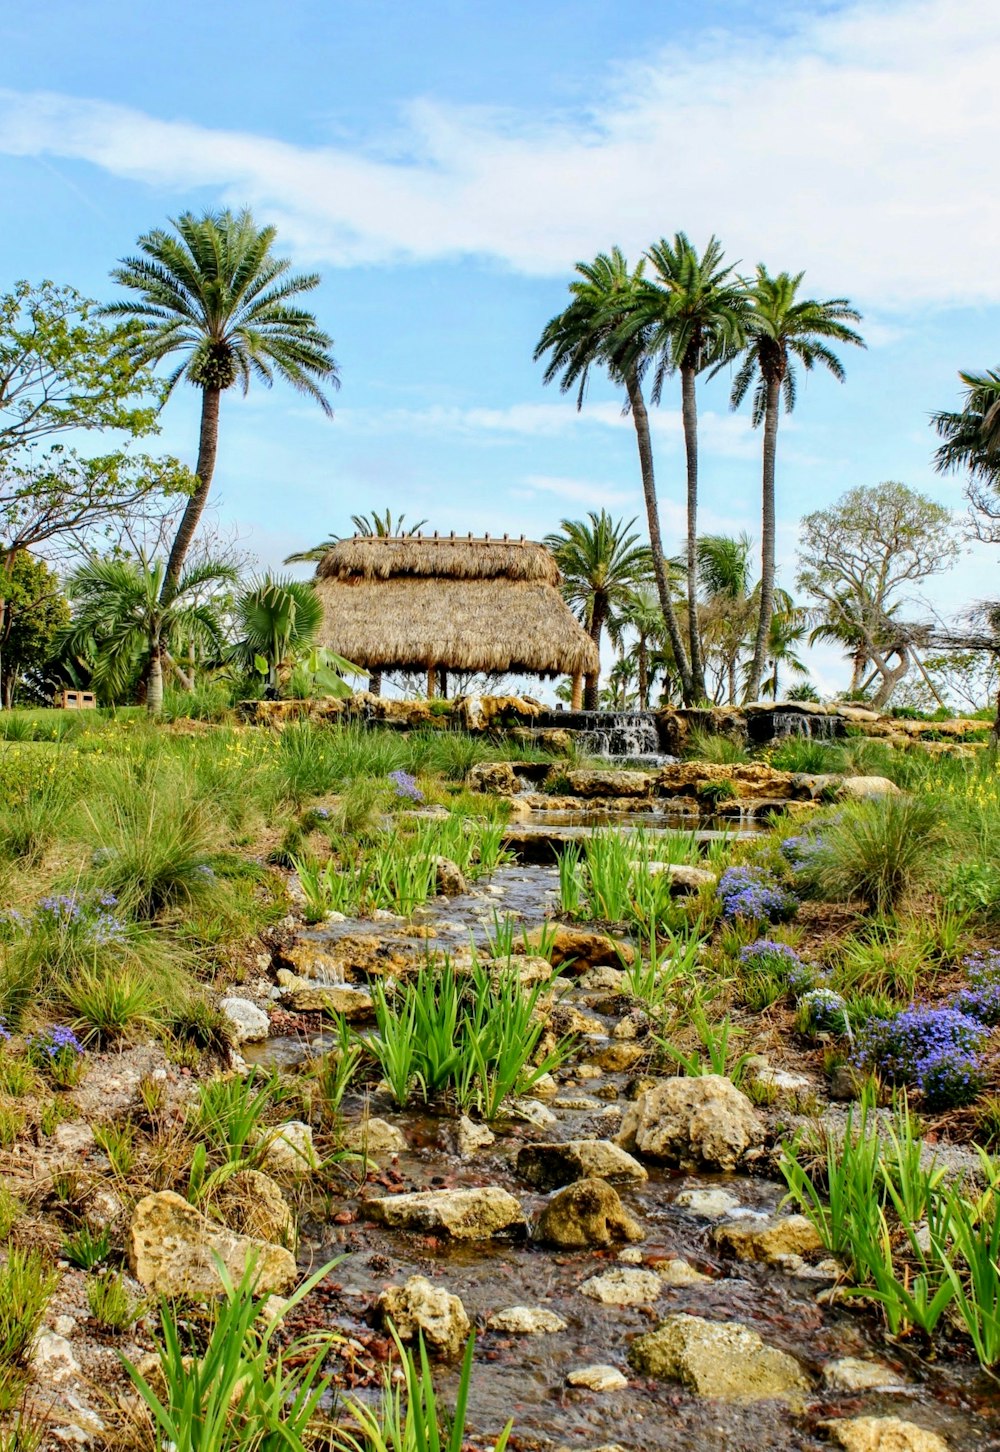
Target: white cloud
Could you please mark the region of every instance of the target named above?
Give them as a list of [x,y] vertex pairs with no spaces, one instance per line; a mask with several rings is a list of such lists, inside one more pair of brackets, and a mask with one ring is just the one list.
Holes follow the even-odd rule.
[[662,49],[642,65],[620,67],[588,114],[537,117],[420,99],[403,109],[399,135],[376,137],[366,149],[296,146],[283,140],[162,120],[116,105],[49,94],[0,92],[0,150],[12,154],[82,159],[120,176],[179,189],[210,187],[232,202],[249,201],[277,221],[298,254],[340,265],[482,254],[528,274],[563,274],[575,259],[618,241],[634,255],[660,232],[682,226],[698,239],[719,231],[734,257],[808,270],[811,285],[901,312],[917,304],[1000,300],[994,241],[1000,229],[998,162],[982,130],[995,110],[995,78],[1000,66],[1000,8],[950,0],[869,0],[818,17],[802,13],[782,36],[713,31],[700,46]]
[[558,498],[589,509],[599,510],[603,508],[612,509],[635,503],[634,491],[625,490],[608,484],[574,478],[539,474],[528,474],[524,480],[524,487],[531,493],[538,492]]

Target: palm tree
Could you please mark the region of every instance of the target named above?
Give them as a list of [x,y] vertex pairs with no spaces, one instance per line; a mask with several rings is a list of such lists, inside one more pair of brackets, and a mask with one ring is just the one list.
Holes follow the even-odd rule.
[[[400,514],[395,520],[387,507],[384,516],[373,510],[370,514],[352,515],[351,519],[356,535],[368,537],[412,537],[419,534],[427,522],[424,518],[409,527],[405,527],[405,514]],[[291,554],[284,560],[285,564],[304,562],[319,562],[340,540],[342,536],[331,536],[320,544],[305,551]]]
[[634,660],[637,677],[639,708],[646,711],[649,707],[651,677],[650,670],[650,645],[660,643],[666,636],[665,622],[656,591],[648,585],[639,585],[628,592],[621,604],[612,610],[608,618],[608,635],[617,650],[623,651],[626,636],[630,633],[635,636],[635,643],[625,660]]
[[793,673],[802,677],[808,675],[808,668],[796,653],[796,649],[805,637],[807,629],[807,613],[800,607],[795,606],[787,592],[778,589],[775,595],[775,603],[767,643],[767,658],[771,668],[771,675],[761,682],[761,693],[775,701],[779,700],[779,673],[782,666],[787,665]]
[[547,323],[534,353],[535,361],[548,354],[544,377],[545,384],[557,379],[562,393],[576,389],[578,410],[582,407],[592,368],[603,366],[614,384],[624,388],[636,435],[654,575],[659,600],[688,703],[692,692],[689,665],[674,608],[662,543],[648,415],[641,383],[649,361],[645,346],[650,327],[638,305],[645,294],[643,278],[644,262],[631,271],[622,252],[615,246],[610,254],[600,253],[593,262],[576,264],[577,279],[570,283],[571,303]]
[[820,363],[842,382],[845,375],[843,364],[828,345],[828,340],[865,347],[862,337],[846,324],[860,320],[860,314],[844,297],[821,301],[797,297],[804,274],[780,273],[773,278],[762,264],[758,264],[754,278],[746,284],[749,312],[745,320],[746,338],[745,355],[732,384],[731,406],[737,409],[755,382],[752,403],[752,426],[763,426],[762,489],[761,586],[756,639],[746,687],[746,699],[753,700],[760,689],[774,608],[775,550],[775,480],[777,433],[782,397],[786,414],[793,410],[796,399],[796,360],[808,371]]
[[732,267],[724,264],[721,243],[713,236],[700,256],[685,234],[678,231],[671,242],[664,238],[647,251],[655,276],[643,287],[643,303],[638,312],[648,328],[645,344],[647,355],[658,358],[651,399],[659,404],[665,379],[677,372],[681,374],[682,412],[686,460],[687,506],[687,586],[689,654],[693,694],[700,699],[705,697],[704,671],[698,625],[698,452],[696,378],[701,371],[734,351],[742,341],[746,302],[742,286],[732,275]]
[[187,502],[172,545],[163,580],[164,599],[178,587],[185,559],[210,491],[216,459],[221,395],[239,381],[245,395],[254,376],[270,387],[276,373],[331,414],[331,405],[320,385],[339,387],[339,378],[328,335],[319,329],[314,315],[297,305],[298,296],[318,286],[319,275],[289,275],[290,261],[273,256],[274,226],[258,227],[248,209],[235,214],[227,211],[196,216],[188,211],[172,222],[173,233],[157,228],[137,239],[141,255],[124,259],[112,273],[113,280],[140,296],[109,304],[103,312],[135,323],[137,361],[153,364],[178,353],[181,361],[167,380],[167,396],[183,377],[202,392],[196,488]]
[[163,705],[163,665],[179,641],[193,642],[217,651],[223,647],[223,633],[214,601],[202,597],[206,586],[232,585],[236,577],[232,567],[209,560],[182,575],[168,597],[164,597],[166,568],[162,561],[150,562],[142,557],[93,559],[78,569],[67,582],[67,593],[73,604],[73,616],[66,640],[66,651],[94,660],[92,678],[95,689],[106,689],[112,696],[121,694],[133,677],[138,663],[145,686],[148,712],[158,715]]
[[233,653],[246,667],[266,670],[269,686],[276,688],[279,670],[296,654],[312,645],[324,615],[322,604],[311,583],[268,574],[253,583],[237,597],[234,619],[241,638]]
[[[569,604],[577,610],[599,651],[604,627],[613,608],[622,604],[636,585],[651,578],[653,566],[649,548],[639,542],[639,536],[631,531],[636,521],[613,520],[603,509],[600,514],[590,512],[586,521],[562,520],[560,533],[547,535],[545,543],[553,553],[563,577],[563,593]],[[599,674],[586,677],[584,709],[597,709]]]
[[750,562],[752,543],[748,535],[742,533],[737,537],[718,535],[702,536],[698,542],[698,554],[700,585],[705,601],[703,633],[706,642],[713,640],[721,657],[717,700],[724,680],[729,705],[736,701],[738,661],[745,645],[754,602],[759,592],[759,586],[751,585]]
[[935,452],[934,461],[937,472],[946,473],[961,469],[968,470],[969,478],[966,493],[973,510],[973,529],[978,538],[991,543],[1000,542],[1000,410],[1000,371],[990,370],[982,374],[959,373],[966,390],[962,411],[943,411],[932,415],[932,421],[943,442]]

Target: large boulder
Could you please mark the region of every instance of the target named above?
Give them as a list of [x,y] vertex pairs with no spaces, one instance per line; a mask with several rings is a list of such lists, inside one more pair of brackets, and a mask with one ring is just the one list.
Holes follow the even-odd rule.
[[295,1218],[277,1183],[263,1172],[251,1169],[243,1169],[238,1171],[227,1180],[218,1194],[216,1204],[227,1225],[241,1234],[294,1250],[296,1237]]
[[786,1256],[802,1256],[822,1251],[823,1243],[813,1223],[805,1216],[796,1214],[776,1218],[766,1223],[742,1221],[718,1225],[712,1232],[713,1243],[721,1250],[741,1260],[777,1264]]
[[748,1098],[723,1075],[669,1078],[642,1093],[627,1109],[617,1141],[623,1148],[688,1169],[706,1168],[728,1172],[733,1171],[749,1150],[763,1143],[766,1127]]
[[656,781],[656,775],[650,772],[622,769],[577,769],[565,773],[570,793],[575,796],[593,798],[645,797],[651,795]]
[[130,1270],[138,1281],[157,1296],[217,1296],[222,1288],[216,1257],[220,1260],[234,1282],[239,1283],[252,1263],[258,1294],[285,1292],[298,1277],[294,1258],[287,1248],[213,1224],[173,1191],[163,1191],[147,1195],[135,1206],[127,1238],[127,1253]]
[[840,784],[838,795],[841,799],[862,799],[880,796],[900,794],[900,788],[889,779],[881,776],[849,776],[843,778]]
[[610,1140],[575,1140],[562,1143],[535,1143],[522,1146],[517,1155],[517,1172],[539,1189],[547,1191],[587,1178],[615,1181],[645,1181],[648,1177],[647,1171],[636,1159]]
[[832,1440],[848,1452],[948,1452],[948,1445],[940,1436],[913,1423],[894,1417],[864,1416],[826,1423],[826,1428]]
[[415,1342],[421,1334],[429,1353],[444,1360],[455,1360],[460,1357],[471,1330],[471,1323],[460,1298],[421,1276],[413,1276],[401,1287],[389,1287],[377,1298],[376,1307],[383,1323],[391,1322],[403,1342]]
[[637,1241],[643,1239],[643,1229],[626,1212],[615,1189],[604,1180],[591,1178],[578,1181],[560,1190],[550,1199],[538,1222],[537,1240],[561,1248],[605,1247],[620,1241]]
[[466,784],[471,791],[506,797],[516,795],[520,789],[520,782],[510,762],[482,762],[473,765],[466,777]]
[[645,1375],[679,1381],[695,1393],[743,1402],[789,1397],[807,1391],[809,1384],[802,1367],[792,1356],[765,1344],[756,1332],[739,1322],[713,1322],[697,1316],[680,1313],[669,1316],[659,1327],[634,1341],[628,1354],[631,1365]]
[[503,1232],[526,1234],[527,1226],[522,1208],[514,1196],[501,1187],[488,1186],[478,1188],[425,1191],[373,1199],[367,1203],[367,1212],[371,1218],[389,1228],[441,1234],[456,1240],[484,1240]]
[[736,764],[720,764],[695,761],[687,761],[663,766],[658,773],[657,788],[660,795],[670,797],[683,796],[708,799],[717,795],[717,788],[724,783],[730,784],[732,796],[758,801],[784,801],[807,795],[794,774],[776,769],[760,762]]

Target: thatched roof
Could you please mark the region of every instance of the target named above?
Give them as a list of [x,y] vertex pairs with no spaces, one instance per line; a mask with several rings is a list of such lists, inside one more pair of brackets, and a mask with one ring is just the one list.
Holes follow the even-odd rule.
[[593,642],[558,593],[559,573],[551,553],[540,544],[526,540],[423,536],[393,538],[360,536],[338,542],[325,556],[317,569],[316,586],[324,605],[323,644],[368,670],[443,668],[474,672],[551,675],[596,672],[599,662]]

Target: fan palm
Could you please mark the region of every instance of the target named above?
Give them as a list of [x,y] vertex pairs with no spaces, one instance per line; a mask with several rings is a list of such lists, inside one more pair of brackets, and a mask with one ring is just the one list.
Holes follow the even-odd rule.
[[296,654],[312,645],[322,620],[322,604],[311,583],[267,575],[253,582],[238,596],[235,607],[235,620],[240,639],[232,654],[249,669],[256,664],[266,670],[269,686],[276,687],[279,670]]
[[65,642],[67,652],[93,660],[92,680],[95,688],[119,696],[133,677],[138,662],[145,685],[148,712],[158,714],[163,706],[163,663],[179,641],[200,644],[218,652],[224,639],[217,609],[211,598],[204,599],[205,588],[233,584],[236,572],[225,564],[209,560],[182,575],[168,597],[164,599],[165,564],[140,559],[97,558],[80,567],[67,581],[67,593],[73,605],[73,616]]
[[666,636],[665,622],[656,591],[647,585],[639,585],[628,592],[623,601],[608,616],[608,634],[616,649],[622,650],[628,633],[635,635],[635,644],[626,659],[634,657],[637,679],[639,706],[642,710],[648,709],[650,693],[650,645],[663,641]]
[[276,373],[331,414],[330,402],[320,385],[339,387],[338,368],[330,352],[331,340],[318,326],[314,315],[297,305],[298,297],[318,286],[319,275],[289,275],[290,262],[273,256],[274,226],[258,227],[248,209],[235,214],[229,210],[197,216],[187,211],[172,222],[173,232],[157,228],[138,238],[139,256],[124,259],[112,273],[113,280],[139,296],[108,304],[104,314],[125,318],[136,325],[136,360],[151,365],[178,354],[181,360],[166,382],[168,395],[183,377],[202,392],[196,488],[187,502],[169,553],[163,584],[165,599],[177,588],[188,551],[209,494],[216,461],[221,395],[239,382],[245,395],[253,376],[270,387]]
[[[356,535],[368,537],[412,537],[419,534],[427,522],[424,518],[405,528],[405,514],[400,514],[395,520],[387,507],[384,516],[373,510],[370,514],[351,515]],[[331,536],[320,544],[305,551],[291,554],[284,560],[285,564],[304,562],[318,563],[340,540],[342,536]]]
[[752,426],[763,425],[762,486],[761,586],[754,653],[747,679],[747,700],[753,700],[760,689],[775,602],[775,484],[777,433],[782,398],[786,414],[793,410],[796,400],[796,361],[808,372],[821,363],[841,382],[845,375],[843,365],[828,344],[832,341],[864,347],[864,340],[847,323],[859,321],[861,315],[844,297],[825,300],[799,299],[798,293],[804,274],[780,273],[773,278],[761,263],[747,286],[748,311],[744,323],[746,335],[744,358],[733,380],[731,406],[737,409],[753,386]]
[[645,296],[642,262],[633,271],[617,246],[610,254],[600,253],[592,263],[577,263],[577,277],[569,286],[572,301],[546,324],[534,354],[536,360],[548,354],[544,377],[545,384],[557,379],[562,392],[576,389],[578,409],[582,407],[592,368],[603,367],[615,385],[624,387],[636,435],[651,551],[652,568],[660,604],[682,680],[685,700],[692,694],[688,661],[676,616],[663,551],[648,415],[642,388],[643,375],[648,363],[646,348],[649,326],[640,313],[639,300]]
[[699,373],[738,347],[742,340],[746,305],[744,290],[724,260],[721,244],[713,235],[701,255],[682,231],[669,242],[665,237],[647,251],[654,273],[644,288],[639,316],[649,328],[645,343],[648,354],[657,359],[652,394],[653,401],[659,404],[665,379],[677,372],[681,373],[682,413],[686,457],[687,537],[686,555],[689,652],[693,694],[702,699],[706,694],[698,621],[698,442],[696,380]]
[[[561,520],[561,533],[547,535],[545,543],[553,553],[563,577],[563,593],[569,604],[577,610],[599,651],[603,632],[611,608],[623,604],[635,586],[651,578],[653,565],[649,548],[640,542],[638,535],[631,532],[636,521],[615,520],[603,509],[599,514],[591,511],[585,521]],[[596,709],[598,704],[598,678],[597,674],[586,678],[584,702],[585,709]]]
[[772,672],[761,684],[762,694],[776,701],[779,697],[779,674],[782,666],[788,666],[794,674],[804,677],[808,674],[808,668],[795,651],[807,634],[807,613],[800,607],[796,607],[785,591],[777,590],[775,597],[775,603],[767,643],[767,656]]

